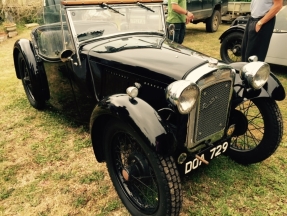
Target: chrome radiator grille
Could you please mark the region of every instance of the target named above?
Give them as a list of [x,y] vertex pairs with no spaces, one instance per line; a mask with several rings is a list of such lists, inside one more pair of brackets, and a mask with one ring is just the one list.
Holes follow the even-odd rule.
[[197,114],[198,117],[197,122],[195,129],[195,142],[206,139],[211,136],[219,132],[224,130],[226,123],[229,104],[230,98],[230,92],[232,85],[231,80],[225,80],[225,81],[208,86],[201,90],[201,94]]

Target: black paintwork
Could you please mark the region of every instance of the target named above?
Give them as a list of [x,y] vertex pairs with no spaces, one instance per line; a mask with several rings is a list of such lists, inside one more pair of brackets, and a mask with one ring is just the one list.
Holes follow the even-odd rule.
[[[83,47],[81,53],[85,53],[89,55],[91,61],[94,61],[100,64],[107,64],[112,67],[121,68],[122,70],[129,71],[141,76],[151,76],[149,75],[157,76],[153,73],[162,74],[157,77],[162,79],[162,75],[165,77],[169,77],[175,80],[182,79],[185,73],[201,65],[209,59],[209,57],[194,51],[178,44],[174,43],[167,39],[162,38],[162,36],[136,36],[133,37],[129,36],[117,38],[113,40],[99,42],[90,44]],[[124,46],[124,49],[114,52],[106,50],[106,47],[113,47],[113,44],[117,44],[118,47]],[[146,41],[137,47],[138,42]],[[163,80],[170,79],[169,78]]]
[[244,33],[247,21],[248,21],[249,17],[247,16],[241,16],[237,18],[231,23],[231,24],[229,28],[227,30],[223,32],[219,38],[220,39],[220,43],[222,43],[223,39],[229,34],[232,32],[240,32]]
[[222,35],[218,38],[220,39],[220,43],[222,43],[223,39],[228,35],[233,32],[240,32],[244,33],[245,29],[245,25],[234,25],[236,26],[232,26],[222,33]]
[[107,121],[111,118],[117,118],[131,126],[131,128],[137,132],[142,140],[146,143],[153,147],[154,150],[162,154],[171,154],[175,150],[171,147],[175,145],[175,140],[169,127],[167,126],[168,124],[162,120],[157,111],[150,106],[147,102],[139,98],[132,99],[125,94],[117,94],[106,98],[102,100],[94,110],[91,117],[91,121],[90,126],[92,133],[92,137],[93,145],[94,149],[98,149],[95,152],[97,160],[102,162],[104,159],[101,153],[101,149],[104,143],[102,143],[102,134],[105,129],[100,127],[103,125],[103,121]]
[[47,100],[50,98],[50,94],[44,67],[43,66],[42,62],[39,58],[33,46],[32,42],[26,39],[20,39],[15,42],[13,52],[13,58],[15,67],[16,75],[18,79],[21,79],[23,76],[19,70],[18,65],[18,56],[21,52],[26,62],[30,76],[30,80],[34,88],[32,89],[34,97],[37,99],[43,99]]
[[[41,83],[44,71],[49,85],[49,92],[51,96],[49,103],[54,107],[87,123],[92,115],[90,122],[93,138],[93,146],[100,155],[95,155],[99,161],[104,161],[101,152],[101,135],[103,131],[103,125],[112,117],[121,119],[129,124],[134,130],[138,131],[139,136],[155,150],[163,154],[171,154],[174,150],[175,142],[169,125],[159,117],[158,110],[169,106],[165,98],[165,89],[172,82],[183,78],[197,68],[208,63],[209,57],[182,46],[164,38],[164,36],[145,34],[138,35],[134,34],[124,36],[93,41],[80,45],[79,55],[80,63],[76,55],[71,56],[73,61],[61,62],[59,58],[48,59],[40,55],[34,44],[27,40],[20,40],[16,42],[14,50],[14,60],[17,59],[17,53],[22,52],[33,75]],[[250,91],[242,81],[237,73],[236,84],[243,86],[243,90],[235,87],[233,104],[235,105],[245,98],[260,97],[272,97],[277,100],[282,100],[285,96],[285,92],[281,84],[274,76],[270,77],[268,82],[261,91]],[[136,83],[140,84],[139,94],[137,99],[131,102],[125,94],[126,88]],[[21,78],[17,69],[17,62],[15,61],[17,78]],[[176,134],[185,134],[186,129],[183,133],[177,130]],[[238,67],[233,65],[235,69]]]

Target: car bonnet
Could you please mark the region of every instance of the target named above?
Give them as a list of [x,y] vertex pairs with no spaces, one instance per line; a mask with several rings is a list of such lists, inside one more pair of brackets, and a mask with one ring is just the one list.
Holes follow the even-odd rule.
[[[82,48],[81,53],[85,53],[90,56],[90,60],[103,64],[109,64],[109,66],[120,68],[131,68],[127,66],[134,68],[144,68],[146,72],[147,70],[165,75],[177,80],[181,79],[188,73],[194,69],[208,62],[211,58],[207,56],[164,38],[157,36],[128,36],[130,37],[125,37],[97,42],[86,45]],[[139,72],[144,70],[138,70]]]

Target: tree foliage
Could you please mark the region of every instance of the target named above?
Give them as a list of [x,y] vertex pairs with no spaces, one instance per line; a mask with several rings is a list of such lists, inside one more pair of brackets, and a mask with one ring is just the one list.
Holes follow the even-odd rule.
[[38,0],[6,0],[4,1],[0,0],[0,22],[13,22],[18,23],[22,22],[23,23],[27,23],[38,22],[42,14],[43,8],[43,2]]

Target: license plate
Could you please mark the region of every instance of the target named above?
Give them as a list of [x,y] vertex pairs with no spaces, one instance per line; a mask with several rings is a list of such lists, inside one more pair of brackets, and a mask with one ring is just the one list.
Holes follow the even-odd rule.
[[193,158],[192,160],[188,160],[185,164],[184,169],[184,174],[186,174],[196,169],[204,163],[203,161],[209,161],[227,151],[229,145],[228,142],[223,142],[225,143],[216,146],[198,155],[200,157],[198,158]]

